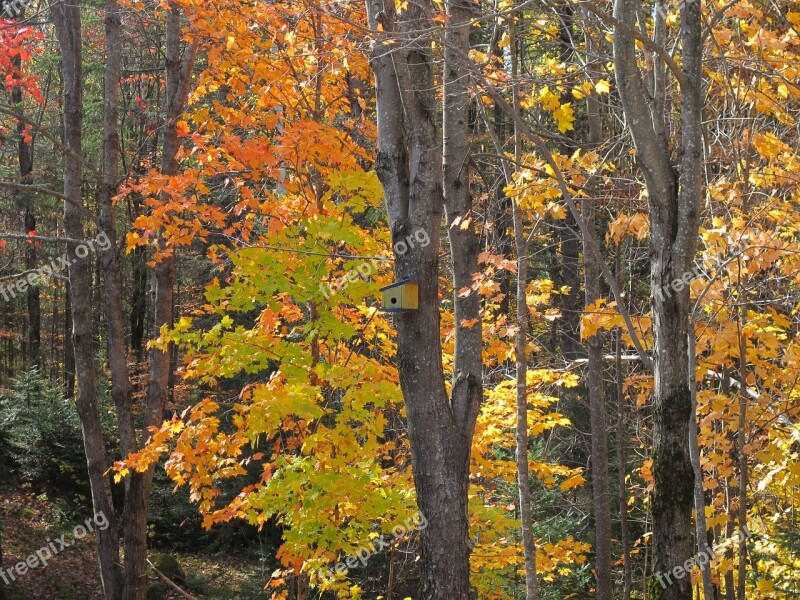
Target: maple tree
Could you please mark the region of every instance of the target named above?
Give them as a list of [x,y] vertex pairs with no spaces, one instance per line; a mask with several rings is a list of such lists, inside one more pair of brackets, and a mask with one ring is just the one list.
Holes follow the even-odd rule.
[[[105,8],[59,4],[0,24],[0,70],[3,74],[0,228],[1,284],[66,249],[68,257],[95,228],[107,232],[113,248],[2,304],[1,385],[29,366],[63,383],[82,416],[93,504],[120,524],[97,534],[105,597],[143,598],[146,593],[147,524],[152,480],[162,465],[174,483],[187,489],[207,528],[223,529],[237,519],[278,539],[263,583],[271,597],[568,598],[788,598],[797,592],[798,403],[796,390],[797,334],[797,53],[800,12],[793,4],[634,2],[560,4],[432,2],[227,2],[106,0]],[[379,287],[410,278],[419,282],[419,309],[394,315],[380,310]],[[64,64],[52,61],[51,39],[60,49]],[[114,414],[113,434],[102,424],[105,413]]]

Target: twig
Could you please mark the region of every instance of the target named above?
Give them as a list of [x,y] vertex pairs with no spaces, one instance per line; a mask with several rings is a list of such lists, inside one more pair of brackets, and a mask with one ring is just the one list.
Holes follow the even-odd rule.
[[157,569],[149,559],[147,559],[147,563],[153,570],[159,578],[175,591],[188,600],[197,600],[197,599],[181,589],[178,585],[173,582]]

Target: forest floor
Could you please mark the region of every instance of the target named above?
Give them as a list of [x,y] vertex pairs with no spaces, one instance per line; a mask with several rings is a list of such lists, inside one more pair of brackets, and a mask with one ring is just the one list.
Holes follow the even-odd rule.
[[[6,600],[91,600],[102,599],[94,535],[90,534],[79,541],[72,536],[77,525],[86,525],[85,519],[69,519],[44,495],[14,491],[0,491],[0,531],[2,531],[3,573],[9,584],[0,576],[0,587],[5,588]],[[252,600],[268,598],[262,587],[269,577],[256,561],[240,558],[229,552],[214,555],[179,552],[171,553],[178,561],[186,575],[185,589],[196,598],[214,600]],[[38,566],[20,575],[15,565],[37,555],[36,551],[47,547],[51,541],[57,551],[48,561],[46,566]],[[153,594],[156,599],[177,598],[177,594]],[[59,539],[63,539],[69,546],[61,549]],[[98,525],[103,526],[103,520],[98,518]],[[36,560],[31,558],[31,564],[36,564]]]

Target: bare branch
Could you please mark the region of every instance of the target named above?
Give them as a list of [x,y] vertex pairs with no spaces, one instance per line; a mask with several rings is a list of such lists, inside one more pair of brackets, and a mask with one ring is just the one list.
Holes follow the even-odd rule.
[[57,274],[52,269],[31,269],[23,272],[12,275],[4,276],[0,277],[0,282],[7,281],[13,281],[26,280],[29,274],[36,274],[46,278],[53,278],[65,281],[70,281],[67,276]]
[[0,106],[0,114],[5,114],[13,118],[23,122],[52,143],[60,150],[78,160],[82,166],[92,174],[97,180],[102,180],[102,175],[99,170],[80,154],[64,145],[60,140],[38,124],[25,116],[4,106]]
[[84,244],[86,240],[77,239],[62,237],[52,237],[4,232],[0,232],[0,238],[14,239],[18,239],[32,241],[38,241],[58,243],[67,243]]
[[644,47],[650,50],[660,57],[668,67],[675,77],[681,87],[690,86],[690,82],[681,68],[672,56],[666,49],[659,45],[636,29],[603,11],[587,0],[579,0],[578,4],[597,16],[606,23],[613,26],[627,35],[642,43]]
[[634,346],[647,370],[653,372],[653,363],[640,340],[631,316],[625,305],[623,296],[615,278],[608,268],[598,244],[589,230],[581,216],[563,173],[543,139],[534,132],[525,120],[521,116],[508,102],[498,89],[488,81],[472,60],[467,61],[471,74],[477,79],[485,92],[495,100],[500,108],[510,117],[521,132],[533,143],[541,156],[554,172],[558,186],[567,205],[587,242],[590,249],[597,259],[603,274],[614,296],[619,311],[623,319]]

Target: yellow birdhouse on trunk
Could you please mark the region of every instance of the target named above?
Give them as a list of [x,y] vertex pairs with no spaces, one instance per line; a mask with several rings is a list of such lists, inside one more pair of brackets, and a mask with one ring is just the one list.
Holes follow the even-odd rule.
[[419,285],[417,281],[408,279],[400,281],[379,289],[382,293],[382,305],[381,310],[391,312],[400,312],[408,310],[417,310],[419,302]]

